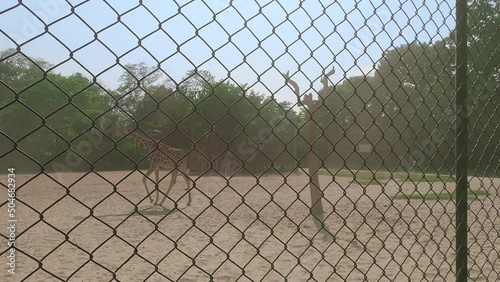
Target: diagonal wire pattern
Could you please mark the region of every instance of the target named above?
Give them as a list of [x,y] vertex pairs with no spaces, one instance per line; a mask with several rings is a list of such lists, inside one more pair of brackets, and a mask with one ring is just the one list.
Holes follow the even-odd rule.
[[[15,233],[0,232],[3,242],[15,236],[15,247],[4,244],[0,252],[7,263],[9,253],[15,250],[15,274],[3,271],[0,280],[33,281],[362,281],[455,281],[457,273],[455,206],[456,134],[456,73],[455,2],[363,1],[343,4],[326,1],[171,1],[162,2],[60,1],[6,1],[0,5],[0,40],[8,47],[0,51],[0,133],[1,185],[7,192],[15,178],[15,211],[17,220]],[[468,277],[473,280],[496,281],[500,278],[498,258],[500,137],[499,64],[500,16],[497,1],[469,1],[468,116]],[[178,166],[171,150],[182,150],[189,171],[178,173],[192,182],[175,181]],[[154,147],[132,140],[130,132],[117,137],[116,131],[124,124]],[[158,193],[167,199],[163,205],[151,205],[149,199]],[[9,199],[0,201],[0,209],[7,218]],[[6,23],[20,17],[23,23],[17,30]],[[158,165],[159,178],[146,173]],[[50,48],[43,59],[38,55],[43,48]],[[191,192],[194,203],[186,205]]]

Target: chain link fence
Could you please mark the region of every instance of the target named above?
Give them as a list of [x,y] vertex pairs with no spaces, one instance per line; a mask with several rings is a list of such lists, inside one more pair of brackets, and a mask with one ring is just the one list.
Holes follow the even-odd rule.
[[0,2],[0,182],[3,188],[0,212],[5,228],[1,228],[2,281],[467,281],[498,281],[500,277],[500,201],[499,150],[500,12],[497,1],[356,1],[348,4],[332,1],[99,1],[37,0]]

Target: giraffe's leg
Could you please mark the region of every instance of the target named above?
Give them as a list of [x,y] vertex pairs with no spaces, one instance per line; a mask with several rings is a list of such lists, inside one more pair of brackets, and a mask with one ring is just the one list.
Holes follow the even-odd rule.
[[184,178],[187,186],[188,192],[188,201],[187,206],[190,206],[192,199],[191,195],[191,191],[190,182],[191,182],[188,176],[186,175],[184,175]]
[[187,175],[187,163],[185,163],[180,169],[183,174],[183,177],[186,183],[186,187],[188,192],[188,201],[187,206],[190,206],[192,200],[191,195],[191,183],[190,179]]
[[142,181],[146,190],[146,191],[151,203],[153,203],[153,200],[150,193],[146,183],[147,181],[147,177],[153,172],[154,168],[155,167],[151,166],[143,177]]
[[159,194],[159,189],[160,191],[159,184],[159,166],[158,166],[154,168],[155,174],[155,185],[156,195],[156,199],[154,203],[154,205],[157,205],[159,200],[160,195]]
[[160,203],[161,206],[163,206],[163,204],[167,197],[170,191],[176,183],[176,181],[178,170],[174,168],[174,170],[172,172],[170,184],[168,189],[165,195]]

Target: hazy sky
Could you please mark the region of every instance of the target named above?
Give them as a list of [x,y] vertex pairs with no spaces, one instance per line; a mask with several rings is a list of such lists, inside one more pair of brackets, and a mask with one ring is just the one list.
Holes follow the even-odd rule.
[[[336,67],[337,71],[331,81],[336,82],[347,76],[370,72],[385,50],[407,42],[439,40],[448,35],[454,26],[454,1],[419,1],[375,0],[341,1],[289,0],[285,1],[215,0],[170,1],[166,0],[142,0],[142,7],[137,0],[78,0],[25,0],[21,6],[17,0],[0,0],[0,50],[22,45],[21,50],[27,55],[44,59],[55,65],[62,64],[52,71],[65,74],[80,72],[89,77],[95,76],[109,88],[116,87],[123,68],[116,64],[117,60],[122,64],[144,62],[153,67],[161,62],[161,68],[178,83],[186,72],[195,67],[212,72],[219,79],[232,78],[235,82],[251,84],[253,89],[267,95],[275,94],[277,100],[296,101],[289,87],[283,88],[284,81],[279,72],[298,72],[292,77],[300,84],[302,93],[309,92],[311,85],[316,89],[320,90],[319,78],[324,68]],[[81,65],[70,59],[70,52],[74,52],[74,57]]]

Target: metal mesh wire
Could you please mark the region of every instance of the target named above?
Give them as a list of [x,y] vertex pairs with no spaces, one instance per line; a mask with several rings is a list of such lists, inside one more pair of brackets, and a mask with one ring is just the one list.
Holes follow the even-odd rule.
[[[466,259],[468,277],[473,280],[499,281],[500,186],[499,9],[496,1],[468,1],[468,34],[457,34],[454,1],[364,1],[346,4],[328,1],[188,1],[44,1],[3,1],[0,5],[0,153],[1,183],[6,192],[15,181],[15,200],[1,200],[1,212],[7,226],[11,207],[15,209],[15,232],[2,228],[3,281],[227,281],[453,281],[457,278],[456,261]],[[462,61],[467,65],[467,145],[467,217],[467,234],[457,233],[456,214],[457,146],[457,130],[463,121],[457,118],[457,68]],[[466,258],[458,257],[455,242],[468,237]],[[468,58],[456,58],[458,41],[467,40]],[[15,251],[15,275],[8,262]],[[7,244],[15,237],[15,247]]]

